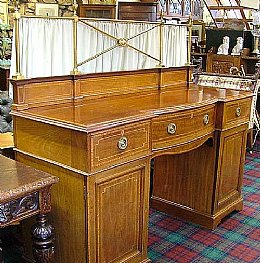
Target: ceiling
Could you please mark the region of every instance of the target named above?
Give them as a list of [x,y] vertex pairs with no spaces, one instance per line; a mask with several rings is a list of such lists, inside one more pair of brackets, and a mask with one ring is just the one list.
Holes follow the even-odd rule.
[[252,15],[252,11],[259,8],[259,0],[159,0],[159,11],[166,17],[186,17],[192,14],[193,20],[203,20],[209,25],[214,25],[217,27],[221,27],[229,23],[236,23],[247,29],[251,28]]
[[[231,21],[238,23],[241,22],[242,24],[243,22],[246,29],[250,29],[251,25],[252,17],[252,10],[260,8],[259,7],[259,1],[257,0],[205,0],[201,0],[203,1],[208,12],[208,16],[210,16],[214,24],[218,27],[222,27],[224,23],[227,23]],[[197,0],[195,0],[196,3]]]

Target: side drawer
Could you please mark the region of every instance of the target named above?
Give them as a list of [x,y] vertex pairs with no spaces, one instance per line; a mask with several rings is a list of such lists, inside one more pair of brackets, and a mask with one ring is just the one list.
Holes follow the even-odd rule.
[[117,128],[113,128],[105,131],[94,133],[90,135],[90,149],[91,153],[90,154],[91,158],[90,163],[91,170],[92,172],[106,167],[133,160],[140,157],[150,154],[150,121],[145,122],[140,123],[125,125]]
[[247,99],[238,100],[227,103],[224,106],[224,110],[223,115],[224,113],[222,127],[223,129],[230,128],[234,127],[249,121],[251,109],[251,98],[245,98]]
[[188,142],[202,136],[214,131],[215,119],[215,109],[214,105],[212,106],[194,109],[184,111],[186,112],[168,114],[157,117],[152,120],[152,148],[155,149],[165,148],[179,144]]

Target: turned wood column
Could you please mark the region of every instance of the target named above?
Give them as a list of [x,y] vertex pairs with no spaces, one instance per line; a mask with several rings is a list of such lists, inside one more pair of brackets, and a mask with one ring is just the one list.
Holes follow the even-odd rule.
[[33,256],[37,263],[47,263],[51,262],[54,254],[54,243],[53,232],[53,228],[47,221],[47,216],[43,214],[41,214],[37,216],[36,220],[36,224],[33,225],[31,230],[33,245]]

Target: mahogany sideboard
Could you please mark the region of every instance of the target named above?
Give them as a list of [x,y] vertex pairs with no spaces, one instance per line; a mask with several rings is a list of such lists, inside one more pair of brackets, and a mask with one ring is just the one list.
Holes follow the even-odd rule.
[[[3,228],[17,222],[37,214],[37,223],[33,226],[32,230],[26,233],[29,237],[33,236],[33,251],[34,257],[37,263],[44,263],[51,262],[54,253],[53,238],[53,227],[47,223],[47,219],[46,214],[50,212],[51,208],[51,198],[50,189],[52,185],[58,182],[58,178],[51,175],[10,159],[0,154],[0,165],[1,169],[0,178],[0,228]],[[2,249],[0,243],[0,262],[3,263]]]
[[[218,89],[194,86],[189,83],[190,73],[188,66],[178,68],[161,68],[132,71],[89,74],[12,81],[14,88],[14,104],[13,108],[14,132],[16,159],[24,163],[59,177],[60,181],[52,190],[52,211],[51,220],[57,231],[55,261],[61,263],[150,262],[147,256],[147,247],[149,204],[157,209],[173,215],[179,216],[209,228],[214,229],[226,215],[235,210],[241,210],[243,206],[241,190],[245,152],[246,137],[252,96],[251,92],[227,90],[223,92]],[[150,199],[150,163],[153,158],[154,164],[152,192]]]

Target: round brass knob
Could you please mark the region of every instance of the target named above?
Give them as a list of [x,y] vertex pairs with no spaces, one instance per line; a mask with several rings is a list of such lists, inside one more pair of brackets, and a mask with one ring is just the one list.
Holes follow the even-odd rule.
[[236,109],[236,115],[238,118],[241,114],[241,109],[242,108],[238,107]]
[[206,126],[209,122],[209,115],[207,114],[205,114],[203,118],[203,122]]
[[176,132],[176,130],[177,128],[175,123],[169,123],[167,127],[167,132],[170,134],[175,134]]
[[128,144],[127,138],[125,137],[121,137],[118,142],[118,148],[121,150],[125,150],[127,148]]

